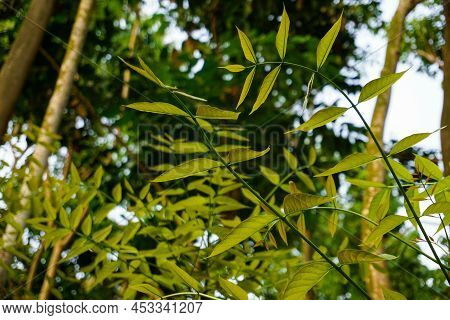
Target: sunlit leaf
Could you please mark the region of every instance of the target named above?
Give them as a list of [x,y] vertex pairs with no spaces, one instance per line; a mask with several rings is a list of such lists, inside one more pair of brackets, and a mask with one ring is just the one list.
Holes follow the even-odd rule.
[[328,56],[337,36],[341,27],[342,15],[341,13],[341,15],[337,21],[335,22],[331,28],[320,41],[317,48],[316,53],[316,59],[317,69],[320,69],[324,64]]
[[263,81],[256,100],[250,113],[251,114],[253,113],[260,108],[261,105],[265,102],[271,91],[274,85],[279,73],[281,69],[281,66],[278,66],[271,71],[270,71]]
[[372,187],[381,188],[386,187],[386,185],[382,183],[373,181],[364,180],[360,179],[346,178],[346,179],[349,183],[359,187],[364,188]]
[[120,183],[113,188],[112,193],[113,198],[116,203],[119,203],[122,199],[122,188]]
[[[328,222],[328,230],[330,233],[333,238],[335,234],[336,233],[339,220],[339,216],[338,211],[334,210],[331,215]],[[332,175],[330,175],[329,177],[328,175],[326,182],[325,187],[327,195],[330,197],[336,197],[337,193],[336,187],[334,179]],[[337,207],[337,203],[335,198],[332,201],[334,207]]]
[[164,87],[164,85],[153,73],[153,71],[151,74],[149,73],[145,70],[138,67],[132,65],[128,63],[121,58],[119,56],[119,59],[131,69],[148,79],[158,85],[162,87]]
[[321,262],[316,261],[312,262],[309,262],[300,266],[293,276],[289,281],[284,292],[283,297],[284,300],[295,300],[304,299],[309,290],[313,288],[317,284],[326,276],[331,269],[331,266],[325,262]]
[[225,131],[220,131],[217,133],[219,137],[223,137],[229,139],[238,141],[242,141],[247,142],[248,140],[248,138],[242,136],[234,132],[230,131],[227,131],[223,130]]
[[383,219],[388,212],[390,204],[390,198],[391,190],[389,189],[382,189],[374,196],[370,204],[369,211],[369,216],[372,220],[379,221]]
[[361,91],[358,102],[359,103],[369,100],[379,95],[389,89],[395,82],[401,78],[406,71],[403,72],[391,74],[371,81],[364,86]]
[[405,296],[400,293],[389,289],[384,287],[382,287],[382,289],[385,301],[386,300],[407,300]]
[[297,176],[310,191],[316,191],[314,183],[310,177],[306,174],[303,172],[300,171],[296,172],[296,174]]
[[423,213],[423,215],[440,214],[450,215],[450,202],[437,202],[428,206]]
[[92,228],[92,217],[89,215],[87,215],[87,216],[84,220],[81,226],[82,233],[88,236],[90,235]]
[[138,60],[142,68],[146,72],[148,76],[147,78],[151,80],[157,84],[163,87],[167,87],[166,86],[154,73],[145,63],[142,58],[138,56]]
[[393,155],[401,152],[415,145],[428,137],[435,132],[431,132],[429,133],[420,133],[411,135],[402,139],[395,144],[392,148],[389,155]]
[[130,284],[128,287],[128,288],[142,293],[151,297],[156,296],[161,297],[161,292],[156,288],[149,284],[145,283],[140,283],[142,284]]
[[248,293],[240,287],[237,285],[231,282],[221,278],[219,278],[219,283],[222,288],[231,296],[239,300],[248,300]]
[[226,69],[226,70],[234,73],[236,72],[240,72],[246,69],[246,67],[241,65],[235,64],[231,65],[228,65],[220,68]]
[[328,107],[317,112],[307,121],[298,127],[290,131],[285,134],[300,131],[309,131],[322,126],[336,119],[346,112],[349,108],[333,107]]
[[222,163],[208,158],[199,158],[190,160],[178,165],[171,169],[165,172],[153,180],[153,182],[164,182],[174,180],[191,176],[198,173],[222,166]]
[[271,222],[277,218],[273,215],[267,214],[260,215],[252,216],[242,222],[227,235],[225,237],[213,250],[210,257],[215,256],[224,252],[238,244],[244,240],[248,238]]
[[280,24],[279,29],[276,36],[276,47],[279,55],[281,59],[284,59],[286,52],[287,45],[289,32],[290,22],[290,20],[287,13],[285,8],[283,8],[283,11]]
[[373,245],[377,246],[381,240],[384,235],[400,225],[409,218],[407,217],[395,215],[391,215],[386,217],[380,221],[379,225],[374,228],[365,241],[366,245]]
[[340,162],[333,167],[315,176],[317,177],[326,176],[345,171],[353,169],[366,164],[375,160],[380,157],[372,155],[365,153],[355,153],[346,157]]
[[188,117],[189,115],[187,113],[176,107],[171,104],[163,102],[137,102],[139,103],[135,103],[127,105],[125,106],[128,108],[134,109],[139,111],[146,112],[154,113],[158,114],[175,115]]
[[442,172],[441,171],[437,165],[430,160],[426,158],[416,155],[415,158],[415,166],[417,171],[422,174],[426,176],[437,180],[441,180],[443,176]]
[[217,119],[232,120],[236,120],[238,117],[240,113],[226,110],[206,105],[199,105],[197,108],[196,116],[200,118],[207,119]]
[[176,153],[184,154],[201,153],[205,153],[209,150],[207,146],[200,142],[194,141],[192,142],[177,142],[172,145],[173,151]]
[[108,236],[112,230],[112,224],[111,224],[106,227],[98,231],[93,234],[92,239],[94,242],[99,243],[105,240]]
[[260,170],[264,177],[266,177],[272,184],[277,185],[278,185],[280,181],[280,177],[278,173],[271,169],[264,166],[260,166]]
[[397,257],[387,254],[377,254],[371,253],[367,251],[351,249],[346,249],[338,252],[338,258],[341,264],[356,264],[366,262],[375,262],[389,260],[393,260]]
[[181,278],[183,282],[184,282],[190,287],[194,289],[199,292],[201,291],[202,285],[196,280],[192,277],[186,272],[176,265],[174,262],[170,261],[165,261],[162,265],[162,267],[168,269],[174,273],[176,275]]
[[290,194],[285,197],[283,203],[284,212],[288,215],[298,213],[303,210],[312,208],[317,206],[321,204],[329,202],[333,200],[333,197],[326,197],[315,195],[303,193],[293,193],[295,194]]
[[244,32],[237,28],[240,41],[243,52],[246,59],[251,62],[256,63],[256,56],[251,43],[249,39]]
[[249,91],[255,74],[256,68],[254,66],[247,76],[244,82],[240,96],[236,109],[241,105],[247,96],[247,95]]
[[291,170],[296,171],[298,166],[298,161],[294,154],[291,153],[287,148],[283,148],[283,154]]
[[262,151],[257,151],[251,150],[247,148],[234,149],[230,151],[226,158],[226,160],[230,163],[236,163],[251,160],[256,158],[261,157],[268,153],[270,151],[270,147],[269,147]]
[[[401,164],[395,160],[391,158],[388,158],[388,162],[389,162],[393,169],[393,170],[398,177],[399,178],[405,181],[409,182],[413,182],[415,180],[414,179],[411,173]],[[383,162],[384,163],[386,168],[387,168],[386,164]]]

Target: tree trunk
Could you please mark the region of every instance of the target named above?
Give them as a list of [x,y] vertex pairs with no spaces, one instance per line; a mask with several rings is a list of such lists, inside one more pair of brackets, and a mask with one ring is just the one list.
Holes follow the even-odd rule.
[[444,96],[442,113],[441,120],[441,127],[447,126],[445,129],[441,130],[441,143],[444,166],[445,171],[445,175],[450,175],[450,4],[448,1],[444,1],[444,13],[446,24],[444,32],[445,43],[443,47],[443,72],[444,76],[443,83],[443,90]]
[[19,30],[0,72],[0,143],[6,131],[8,123],[13,111],[16,102],[20,94],[28,73],[41,42],[54,5],[55,0],[33,0]]
[[[31,212],[27,208],[28,198],[30,194],[30,190],[27,182],[33,179],[40,179],[47,165],[49,154],[49,150],[45,147],[52,144],[52,138],[47,133],[56,133],[59,127],[64,109],[67,105],[80,56],[88,28],[89,16],[93,6],[94,0],[81,0],[73,27],[71,33],[68,46],[64,57],[55,87],[47,108],[41,127],[41,133],[38,139],[35,150],[32,156],[41,166],[36,165],[35,162],[30,162],[30,170],[26,179],[21,188],[23,210],[18,213],[15,217],[15,222],[19,225],[25,227],[25,221],[29,216]],[[13,226],[8,224],[3,237],[3,247],[14,246],[17,238],[17,231]],[[1,250],[0,257],[4,263],[9,264],[11,261],[11,256],[7,251]],[[5,271],[0,267],[0,285],[5,277]]]
[[[403,36],[405,19],[408,14],[421,0],[400,0],[395,13],[391,21],[387,32],[388,42],[386,49],[384,66],[380,76],[385,76],[396,72],[396,68],[399,60],[401,45]],[[383,263],[379,263],[379,268],[369,264],[366,272],[365,279],[367,289],[372,299],[383,299],[382,287],[389,287],[389,280],[387,272],[380,272],[378,269],[385,269],[386,265]],[[371,123],[372,132],[383,147],[383,134],[386,116],[388,111],[391,94],[391,90],[387,90],[377,98]],[[378,160],[369,164],[367,170],[367,181],[383,182],[385,178],[385,169],[382,161]],[[370,203],[377,192],[377,188],[370,187],[366,189],[363,195],[363,201],[362,214],[367,216],[369,212]],[[362,220],[361,235],[363,240],[367,237],[371,230],[371,226],[366,222]],[[367,152],[370,154],[377,154],[378,150],[373,140],[369,137],[367,145]]]
[[[134,54],[134,50],[137,38],[139,31],[140,25],[139,6],[137,6],[137,7],[134,11],[136,15],[131,31],[128,46],[129,51],[128,56],[128,58],[132,58]],[[123,78],[123,84],[122,88],[121,97],[126,100],[129,96],[129,82],[131,77],[131,73],[129,68],[124,69]]]

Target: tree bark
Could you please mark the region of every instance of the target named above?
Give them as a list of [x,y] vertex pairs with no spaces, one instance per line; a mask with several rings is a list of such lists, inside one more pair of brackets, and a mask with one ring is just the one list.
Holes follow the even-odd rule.
[[[381,72],[380,76],[385,76],[396,72],[396,68],[399,60],[401,46],[404,30],[405,19],[408,14],[421,0],[400,0],[395,13],[389,25],[387,33],[388,41],[386,49],[384,66]],[[379,263],[378,268],[370,263],[367,268],[365,278],[366,287],[372,299],[384,299],[382,291],[382,287],[389,287],[389,280],[388,273],[379,271],[380,268],[386,270],[386,263]],[[391,90],[387,90],[377,98],[371,123],[372,132],[383,147],[383,133],[391,95]],[[383,182],[385,178],[385,169],[382,161],[378,160],[369,164],[367,168],[367,181]],[[370,204],[379,189],[371,187],[366,189],[363,195],[362,215],[368,216]],[[363,241],[371,231],[371,226],[366,222],[362,220],[361,231],[361,236]],[[367,147],[368,154],[377,154],[378,150],[374,142],[369,136]]]
[[449,1],[444,1],[444,14],[446,23],[444,33],[445,43],[443,47],[443,72],[444,76],[443,81],[443,91],[444,97],[443,102],[443,106],[441,118],[441,127],[447,126],[445,129],[441,130],[441,144],[445,174],[446,175],[450,175],[450,5]]
[[[30,162],[29,173],[21,188],[23,210],[16,214],[15,218],[15,222],[23,228],[26,220],[29,216],[31,211],[27,208],[30,191],[27,183],[32,179],[40,179],[46,167],[50,151],[45,147],[52,144],[53,140],[49,134],[57,132],[59,127],[64,109],[68,102],[81,53],[87,33],[90,13],[92,11],[94,0],[81,0],[70,36],[69,42],[52,96],[49,102],[41,127],[41,133],[39,137],[32,157],[42,165],[38,165],[34,162]],[[17,239],[17,231],[13,226],[8,224],[3,237],[3,247],[14,246]],[[0,257],[4,263],[9,264],[11,261],[11,255],[5,250],[1,250]],[[0,285],[5,277],[5,271],[0,267]]]
[[54,5],[55,0],[33,0],[19,30],[0,72],[0,143],[6,131],[8,123],[25,81],[30,68],[40,45]]

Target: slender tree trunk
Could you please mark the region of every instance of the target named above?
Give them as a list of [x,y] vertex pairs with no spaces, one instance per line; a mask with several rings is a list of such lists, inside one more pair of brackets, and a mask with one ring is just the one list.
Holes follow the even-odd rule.
[[33,0],[19,30],[12,46],[0,72],[0,143],[7,129],[8,123],[27,76],[28,73],[41,42],[54,5],[55,0]]
[[441,127],[447,126],[445,129],[441,130],[441,143],[443,159],[445,171],[445,175],[450,175],[450,5],[449,1],[444,1],[444,13],[446,24],[444,32],[445,43],[443,49],[443,75],[444,73],[443,86],[444,96],[442,113],[441,120]]
[[[64,109],[66,107],[71,91],[73,82],[80,56],[81,51],[87,34],[89,20],[89,16],[93,6],[94,0],[81,0],[71,33],[67,50],[63,60],[53,94],[49,102],[43,121],[41,128],[41,133],[39,137],[32,157],[42,165],[38,165],[34,162],[30,162],[30,171],[26,180],[21,187],[22,201],[23,210],[18,213],[15,217],[16,224],[24,227],[25,221],[29,216],[31,212],[27,208],[30,191],[27,182],[33,179],[40,179],[43,173],[44,168],[46,168],[49,155],[49,151],[46,146],[52,144],[52,137],[47,133],[56,133],[59,127]],[[13,226],[8,224],[3,237],[3,247],[14,246],[17,239],[17,231]],[[9,264],[11,261],[11,255],[5,250],[1,250],[0,257],[4,263]],[[0,267],[0,285],[5,277],[5,271]]]
[[[137,7],[134,11],[136,15],[131,31],[128,46],[129,51],[128,56],[128,58],[132,58],[134,54],[135,45],[136,43],[137,37],[139,33],[140,23],[139,6],[137,6]],[[123,84],[122,88],[121,97],[124,99],[128,99],[129,95],[129,83],[131,75],[130,69],[126,68],[124,71],[123,76]]]
[[[386,49],[384,66],[380,76],[384,76],[390,74],[395,73],[399,58],[404,29],[405,20],[408,13],[422,0],[400,0],[398,6],[389,26],[387,34],[388,38],[388,43]],[[372,264],[368,265],[367,271],[365,277],[366,286],[369,293],[373,299],[383,299],[382,287],[389,287],[389,278],[387,272],[380,272],[379,269],[386,269],[385,263],[380,263],[378,269]],[[371,129],[382,146],[384,128],[391,95],[391,90],[387,91],[378,96],[371,122]],[[385,178],[385,169],[381,160],[378,160],[369,164],[367,170],[367,181],[383,182]],[[370,204],[378,189],[370,187],[366,189],[363,196],[363,205],[362,214],[368,216]],[[362,220],[361,233],[362,239],[365,239],[371,231],[371,226],[366,222]],[[378,151],[374,142],[370,137],[367,146],[367,152],[375,155]]]

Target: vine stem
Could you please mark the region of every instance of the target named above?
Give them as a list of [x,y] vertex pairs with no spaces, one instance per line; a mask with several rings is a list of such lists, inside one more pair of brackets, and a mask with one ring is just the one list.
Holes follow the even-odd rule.
[[208,148],[215,156],[227,169],[231,173],[242,183],[244,187],[248,189],[262,204],[271,211],[282,221],[289,226],[289,227],[295,233],[311,247],[327,262],[338,272],[366,298],[370,300],[371,299],[370,295],[349,276],[333,261],[316,245],[302,233],[288,220],[286,216],[281,213],[270,204],[254,189],[247,183],[215,149],[208,135],[198,122],[197,119],[184,102],[170,89],[166,88],[168,90],[194,122],[199,129]]
[[449,274],[446,270],[446,268],[441,261],[426,231],[421,222],[419,217],[416,212],[399,179],[393,169],[389,161],[388,162],[388,157],[375,136],[369,125],[359,110],[357,106],[350,98],[343,89],[332,80],[328,77],[319,71],[299,64],[287,62],[283,61],[284,62],[266,62],[261,64],[272,64],[276,63],[288,65],[306,70],[310,72],[314,73],[318,75],[324,79],[338,90],[350,104],[351,106],[356,112],[363,123],[370,136],[373,140],[385,163],[392,175],[413,216],[434,256],[436,261],[444,275],[448,283],[450,284],[450,278]]

